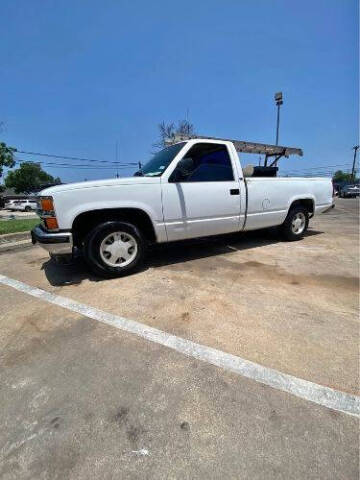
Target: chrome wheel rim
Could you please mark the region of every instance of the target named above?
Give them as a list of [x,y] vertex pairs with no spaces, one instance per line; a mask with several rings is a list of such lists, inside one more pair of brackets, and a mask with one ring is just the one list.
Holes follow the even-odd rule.
[[302,212],[298,212],[293,218],[292,220],[291,229],[294,234],[298,235],[302,233],[304,231],[306,223],[306,218],[304,213]]
[[119,267],[123,268],[133,262],[138,252],[138,246],[134,237],[128,233],[119,231],[111,233],[103,239],[100,245],[100,254],[101,258],[106,265],[113,267]]

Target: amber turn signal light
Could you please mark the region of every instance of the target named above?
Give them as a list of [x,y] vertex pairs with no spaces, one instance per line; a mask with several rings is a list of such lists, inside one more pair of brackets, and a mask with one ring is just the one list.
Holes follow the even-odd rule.
[[55,217],[44,218],[45,224],[47,229],[50,230],[58,229],[58,225],[57,220]]
[[53,199],[51,198],[42,198],[41,201],[41,210],[48,212],[52,211],[54,210]]

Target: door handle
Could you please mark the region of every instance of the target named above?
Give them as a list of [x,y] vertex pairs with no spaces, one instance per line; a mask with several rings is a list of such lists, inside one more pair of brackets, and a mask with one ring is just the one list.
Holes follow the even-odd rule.
[[230,195],[239,195],[240,193],[239,189],[230,189]]

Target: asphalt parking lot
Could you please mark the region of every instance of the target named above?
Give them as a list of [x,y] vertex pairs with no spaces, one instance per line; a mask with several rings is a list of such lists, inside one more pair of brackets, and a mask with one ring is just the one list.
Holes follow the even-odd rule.
[[[312,220],[308,234],[300,242],[286,243],[272,230],[176,244],[154,248],[144,268],[137,274],[120,279],[102,280],[92,276],[80,260],[70,265],[56,265],[39,246],[0,254],[0,274],[6,278],[20,281],[28,287],[21,290],[0,283],[0,405],[0,478],[7,479],[171,478],[298,479],[358,479],[359,424],[356,416],[285,391],[229,369],[218,367],[192,351],[186,356],[176,349],[125,330],[126,319],[134,320],[180,340],[188,340],[202,346],[205,353],[209,347],[294,378],[294,382],[305,380],[351,397],[359,394],[359,238],[359,200],[338,198],[335,209]],[[91,316],[92,308],[120,318],[118,328]],[[53,301],[55,295],[67,300],[63,307]]]

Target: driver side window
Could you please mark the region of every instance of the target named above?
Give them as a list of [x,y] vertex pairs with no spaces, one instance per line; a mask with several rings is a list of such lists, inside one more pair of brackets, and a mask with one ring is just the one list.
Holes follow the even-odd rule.
[[189,159],[186,163],[186,170],[176,168],[171,177],[170,181],[181,182],[209,182],[230,181],[234,180],[233,170],[229,154],[226,146],[221,144],[205,143],[198,143],[191,148],[187,153],[185,159]]

